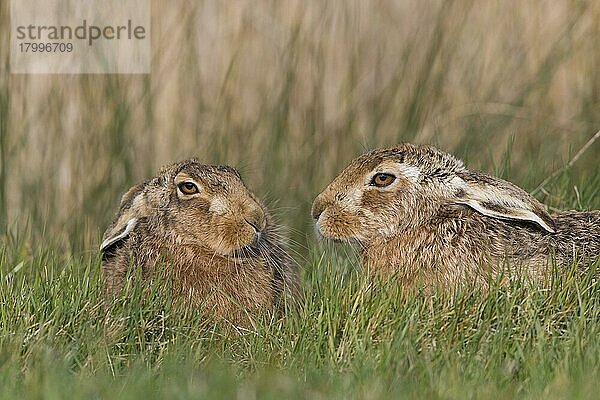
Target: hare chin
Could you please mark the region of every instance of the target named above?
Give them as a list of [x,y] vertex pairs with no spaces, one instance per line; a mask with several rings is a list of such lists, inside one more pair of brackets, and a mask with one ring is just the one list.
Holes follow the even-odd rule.
[[222,255],[236,259],[242,259],[256,257],[261,254],[261,247],[264,242],[263,234],[259,234],[252,242],[243,244],[240,243],[239,247],[232,249],[225,254]]
[[362,242],[359,238],[347,236],[343,236],[329,233],[324,233],[318,228],[315,229],[318,239],[328,242],[339,243],[346,243],[354,245],[358,245],[360,246]]
[[244,259],[256,257],[260,255],[260,248],[257,243],[253,243],[253,244],[241,247],[230,252],[227,256],[236,259]]

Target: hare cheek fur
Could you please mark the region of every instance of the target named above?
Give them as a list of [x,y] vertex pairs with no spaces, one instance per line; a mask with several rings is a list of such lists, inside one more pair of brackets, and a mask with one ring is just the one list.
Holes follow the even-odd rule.
[[298,292],[298,278],[293,264],[267,211],[253,194],[245,187],[236,171],[229,167],[201,165],[193,159],[161,169],[157,177],[134,187],[124,196],[117,217],[104,234],[102,266],[105,290],[109,298],[123,288],[129,268],[140,268],[144,279],[150,276],[160,267],[173,277],[175,294],[185,297],[193,304],[202,305],[216,316],[236,320],[244,319],[246,311],[255,311],[273,308],[284,298],[293,300]]
[[407,287],[419,282],[430,288],[434,286],[451,287],[468,282],[484,287],[508,266],[510,273],[526,272],[533,277],[544,277],[553,261],[562,266],[570,264],[575,257],[587,262],[595,260],[600,252],[600,212],[565,212],[550,216],[539,202],[522,190],[508,182],[466,168],[461,161],[432,147],[402,144],[390,149],[379,149],[363,155],[352,161],[314,201],[312,210],[319,232],[326,237],[338,240],[357,241],[360,246],[363,265],[372,273],[386,276],[394,275]]

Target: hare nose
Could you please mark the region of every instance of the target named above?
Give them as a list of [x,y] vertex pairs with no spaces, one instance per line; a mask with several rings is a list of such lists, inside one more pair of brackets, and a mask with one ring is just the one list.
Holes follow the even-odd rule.
[[254,222],[251,221],[247,219],[244,220],[248,223],[248,224],[252,226],[252,227],[256,233],[260,232],[261,230],[258,225]]
[[256,233],[260,233],[261,232],[265,229],[266,225],[266,219],[264,214],[261,210],[260,212],[256,212],[251,215],[244,218],[245,221],[251,226],[252,226]]
[[312,209],[312,217],[316,220],[318,219],[326,207],[326,204],[319,199],[317,198],[314,203]]

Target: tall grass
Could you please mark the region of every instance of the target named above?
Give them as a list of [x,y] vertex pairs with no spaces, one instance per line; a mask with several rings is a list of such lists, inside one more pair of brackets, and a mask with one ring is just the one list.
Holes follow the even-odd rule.
[[[280,211],[282,222],[293,228],[294,239],[304,244],[310,223],[308,211],[312,199],[346,162],[365,149],[405,141],[436,144],[486,170],[499,171],[529,189],[567,161],[573,150],[581,146],[600,126],[600,34],[597,22],[600,12],[597,2],[528,2],[512,1],[485,3],[469,0],[439,1],[292,1],[189,2],[184,8],[165,1],[153,1],[152,38],[153,57],[151,75],[8,75],[8,2],[2,2],[0,81],[0,219],[13,228],[29,226],[35,239],[41,230],[52,234],[63,249],[79,252],[96,246],[98,235],[110,219],[121,193],[137,181],[152,175],[161,164],[193,155],[212,163],[228,163],[240,168],[248,185]],[[578,175],[598,165],[589,155],[578,163]],[[511,145],[510,162],[500,170],[499,165]],[[598,144],[587,153],[598,153]]]
[[147,292],[133,289],[109,310],[103,306],[98,285],[98,261],[94,256],[63,263],[52,252],[41,252],[14,274],[7,273],[12,258],[3,248],[0,265],[0,398],[133,398],[148,397],[189,398],[204,396],[211,398],[396,398],[400,397],[437,398],[495,397],[504,398],[594,398],[600,363],[600,303],[596,264],[581,276],[570,269],[562,270],[548,288],[533,289],[516,280],[509,286],[495,286],[485,295],[467,289],[451,297],[401,293],[398,284],[368,281],[349,258],[315,252],[305,266],[306,303],[283,320],[259,322],[251,329],[232,329],[220,324],[213,324],[193,312],[183,315],[160,288]]

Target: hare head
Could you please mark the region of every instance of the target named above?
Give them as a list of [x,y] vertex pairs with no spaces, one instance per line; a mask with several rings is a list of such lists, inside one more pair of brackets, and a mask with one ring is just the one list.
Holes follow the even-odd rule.
[[120,208],[112,224],[105,232],[101,246],[102,258],[103,285],[108,302],[124,288],[130,271],[141,271],[142,283],[152,284],[152,276],[165,273],[171,278],[172,294],[206,311],[211,315],[241,322],[258,310],[283,311],[286,303],[292,304],[300,293],[296,268],[282,236],[267,210],[245,186],[236,170],[231,167],[204,165],[192,159],[165,167],[153,178],[131,188],[122,198]]
[[547,232],[554,232],[554,223],[542,204],[521,189],[505,181],[467,169],[461,161],[448,154],[429,146],[417,146],[409,144],[400,144],[393,148],[374,150],[355,159],[317,196],[311,209],[319,232],[324,236],[335,240],[352,241],[365,245],[377,238],[397,236],[430,223],[451,207],[467,207],[488,218],[506,221],[518,221],[530,223]]
[[235,256],[242,252],[249,251],[258,243],[267,224],[268,215],[264,207],[258,200],[245,186],[236,170],[230,167],[204,165],[192,159],[163,168],[156,177],[132,188],[123,197],[118,215],[113,224],[104,235],[101,250],[106,251],[129,235],[141,221],[145,221],[165,241],[183,245],[196,245],[204,248],[212,253],[224,256]]

